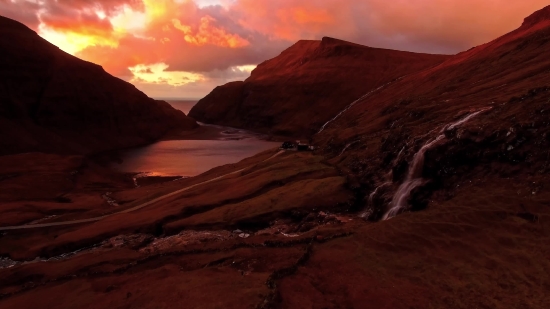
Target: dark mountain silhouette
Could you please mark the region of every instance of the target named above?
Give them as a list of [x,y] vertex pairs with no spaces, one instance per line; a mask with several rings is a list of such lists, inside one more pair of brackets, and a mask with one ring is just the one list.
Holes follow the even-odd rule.
[[105,150],[129,147],[152,142],[170,131],[191,129],[196,126],[195,121],[187,117],[181,112],[174,109],[166,102],[153,100],[130,84],[108,74],[98,65],[81,60],[68,54],[41,38],[33,31],[22,24],[4,17],[0,17],[0,133],[0,154],[34,151],[61,153],[77,153],[86,154]]

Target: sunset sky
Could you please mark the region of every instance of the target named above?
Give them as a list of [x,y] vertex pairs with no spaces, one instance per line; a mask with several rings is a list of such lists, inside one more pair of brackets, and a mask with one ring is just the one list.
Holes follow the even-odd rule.
[[489,41],[520,26],[524,18],[547,5],[549,0],[288,0],[24,0],[0,0],[0,14],[22,22],[65,51],[83,59],[102,65],[108,72],[132,83],[150,96],[158,98],[201,98],[218,85],[235,80],[244,80],[258,63],[275,56],[299,39],[319,39],[326,35],[370,46],[429,53],[455,53]]

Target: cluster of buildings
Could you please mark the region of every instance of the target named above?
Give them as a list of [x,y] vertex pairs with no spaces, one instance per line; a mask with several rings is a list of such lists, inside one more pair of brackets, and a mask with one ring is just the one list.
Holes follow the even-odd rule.
[[287,150],[304,151],[311,151],[315,150],[315,147],[306,143],[304,143],[299,140],[298,140],[294,142],[290,141],[286,141],[282,143],[281,149]]

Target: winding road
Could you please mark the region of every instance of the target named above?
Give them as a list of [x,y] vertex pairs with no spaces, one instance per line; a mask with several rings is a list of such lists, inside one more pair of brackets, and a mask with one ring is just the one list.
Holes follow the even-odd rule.
[[95,222],[115,215],[132,212],[143,208],[178,194],[189,190],[198,186],[216,181],[231,175],[239,173],[249,168],[251,168],[259,164],[270,160],[285,152],[285,150],[281,150],[269,158],[268,158],[260,162],[238,170],[201,182],[164,195],[134,207],[117,212],[102,216],[85,219],[59,222],[45,223],[40,224],[24,225],[0,227],[0,231],[27,229],[60,226],[72,225],[84,223]]

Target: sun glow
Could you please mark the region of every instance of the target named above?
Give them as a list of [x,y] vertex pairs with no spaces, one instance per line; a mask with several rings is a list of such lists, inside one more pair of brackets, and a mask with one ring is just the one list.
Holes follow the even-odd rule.
[[114,16],[109,19],[113,27],[116,31],[125,32],[135,32],[143,30],[146,26],[146,24],[148,17],[145,12],[134,11],[130,6],[124,5],[118,14]]
[[62,50],[73,55],[91,46],[101,46],[113,48],[118,48],[118,38],[117,32],[107,35],[91,33],[84,33],[72,31],[58,31],[43,24],[40,24],[38,32],[42,37]]
[[179,86],[204,80],[205,79],[203,75],[194,73],[177,71],[166,71],[169,66],[164,63],[157,63],[148,65],[140,64],[129,68],[133,75],[131,82],[155,84],[167,84],[173,86]]
[[109,27],[100,27],[96,24],[81,23],[73,28],[66,27],[55,27],[46,22],[40,23],[38,31],[40,35],[63,50],[74,55],[89,47],[102,47],[117,48],[121,39],[128,35],[157,41],[161,44],[166,44],[172,41],[169,34],[160,36],[156,32],[151,36],[150,27],[162,26],[163,32],[177,31],[183,33],[182,39],[189,44],[197,46],[212,45],[229,48],[239,48],[249,46],[250,42],[237,34],[231,33],[223,27],[218,25],[216,19],[208,15],[201,17],[198,24],[185,24],[178,19],[178,5],[186,1],[164,0],[143,0],[143,8],[135,8],[125,4],[121,5],[114,15],[108,16],[104,11],[87,9],[79,12],[79,14],[85,13],[89,15],[95,15],[101,20],[106,22]]
[[173,0],[142,0],[145,7],[145,11],[147,18],[149,22],[161,19],[172,11],[173,13],[176,8],[175,4]]
[[234,71],[236,71],[250,73],[258,66],[256,65],[240,65],[242,66],[237,66],[230,68]]

